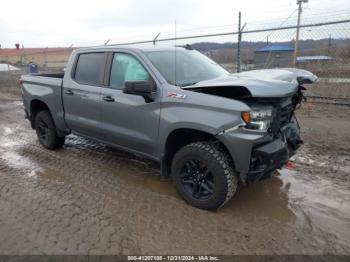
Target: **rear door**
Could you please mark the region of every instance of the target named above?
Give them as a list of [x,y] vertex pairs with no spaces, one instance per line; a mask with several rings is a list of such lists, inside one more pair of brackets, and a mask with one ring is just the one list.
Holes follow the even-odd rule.
[[160,114],[160,94],[161,90],[158,88],[154,101],[148,102],[141,96],[128,94],[123,93],[124,81],[153,80],[146,67],[134,54],[121,52],[110,54],[110,74],[107,76],[109,84],[108,88],[102,88],[101,94],[102,96],[102,120],[103,132],[107,141],[116,145],[142,153],[152,157],[156,155],[156,145],[158,137],[158,130]]
[[80,53],[78,54],[72,69],[72,73],[68,80],[63,82],[63,101],[65,112],[65,120],[67,124],[72,131],[89,137],[101,139],[102,135],[100,128],[101,116],[101,89],[103,85],[103,80],[107,54],[103,52]]

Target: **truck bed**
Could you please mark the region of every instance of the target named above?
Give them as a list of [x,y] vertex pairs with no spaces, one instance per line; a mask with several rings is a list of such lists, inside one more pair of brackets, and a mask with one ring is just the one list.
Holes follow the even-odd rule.
[[42,74],[26,75],[22,75],[21,78],[26,87],[41,86],[43,86],[55,88],[61,88],[64,75],[64,73],[50,73],[46,74]]
[[21,76],[23,100],[26,110],[28,117],[32,114],[31,110],[31,106],[33,102],[37,99],[50,106],[50,112],[52,116],[55,120],[55,124],[60,128],[64,128],[65,126],[63,118],[64,113],[62,101],[62,88],[64,73],[52,73],[48,74],[24,75]]

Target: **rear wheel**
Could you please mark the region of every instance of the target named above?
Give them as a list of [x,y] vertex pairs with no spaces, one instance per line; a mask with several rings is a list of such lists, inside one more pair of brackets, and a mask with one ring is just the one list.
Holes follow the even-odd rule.
[[182,197],[190,204],[201,209],[214,210],[224,205],[233,196],[237,189],[238,179],[233,169],[233,164],[225,150],[219,146],[209,142],[196,142],[185,146],[178,151],[174,157],[172,164],[172,168],[171,173],[177,190]]
[[65,141],[65,137],[62,137],[58,136],[56,128],[52,118],[50,114],[50,112],[45,110],[46,111],[41,111],[35,115],[35,127],[38,139],[41,144],[46,148],[51,150],[56,149],[62,147]]

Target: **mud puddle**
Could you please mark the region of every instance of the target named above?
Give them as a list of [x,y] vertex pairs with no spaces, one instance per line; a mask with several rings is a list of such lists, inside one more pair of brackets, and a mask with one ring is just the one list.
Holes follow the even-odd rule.
[[269,179],[261,181],[248,187],[239,186],[238,191],[227,205],[221,211],[231,216],[237,216],[251,220],[257,217],[262,217],[285,222],[293,221],[296,217],[289,205],[289,186],[281,178],[281,176],[274,176]]
[[[259,182],[251,186],[247,187],[240,186],[236,194],[227,205],[213,214],[224,217],[237,218],[254,223],[261,219],[266,219],[280,223],[291,224],[297,224],[309,232],[316,230],[321,230],[325,232],[329,232],[345,243],[350,237],[350,230],[343,230],[350,227],[350,207],[348,204],[350,200],[350,192],[340,187],[332,185],[330,181],[317,178],[305,178],[305,175],[299,172],[287,169],[283,169],[270,178]],[[148,174],[126,163],[117,171],[113,175],[124,183],[128,187],[151,192],[169,197],[174,197],[181,201],[170,179]],[[57,171],[50,169],[45,169],[36,172],[37,177],[53,180],[64,183],[79,186],[80,182]],[[103,192],[97,192],[101,194],[106,194]],[[114,198],[114,195],[108,197]]]
[[[311,177],[299,171],[284,169],[269,178],[248,187],[239,186],[237,193],[226,206],[219,210],[217,214],[224,217],[239,217],[244,220],[254,222],[261,218],[274,220],[280,223],[297,223],[311,231],[315,227],[323,228],[327,226],[327,231],[335,233],[342,239],[350,239],[350,233],[343,228],[350,228],[350,204],[350,191],[318,176]],[[84,141],[80,144],[75,141],[68,146],[62,154],[78,153],[77,155],[91,151],[91,158],[92,162],[84,165],[93,165],[95,169],[90,170],[106,175],[109,180],[116,181],[119,187],[129,188],[133,190],[142,190],[177,199],[182,202],[174,187],[170,178],[164,178],[160,176],[158,170],[148,167],[149,163],[143,162],[139,159],[127,154],[118,155],[118,151],[106,149],[90,141]],[[18,152],[21,148],[18,142],[7,137],[14,133],[13,128],[5,127],[4,130],[6,135],[2,137],[2,154],[1,158],[13,167],[29,170],[27,176],[31,179],[46,179],[70,185],[77,186],[96,193],[105,195],[112,199],[117,196],[110,194],[99,187],[84,184],[80,177],[66,171],[62,171],[39,162],[30,155],[24,156]],[[97,160],[105,157],[110,158],[107,162]],[[72,159],[70,164],[74,164],[78,159]],[[99,174],[95,174],[97,180],[104,176],[98,178]],[[69,158],[76,158],[75,154]]]
[[287,225],[298,225],[298,227],[304,228],[305,232],[312,234],[316,232],[321,232],[327,235],[327,237],[336,239],[344,245],[346,245],[350,238],[350,191],[346,189],[333,184],[329,180],[318,177],[306,177],[306,175],[299,172],[287,169],[283,169],[269,179],[261,181],[252,186],[246,188],[240,187],[238,192],[228,204],[221,211],[233,217],[241,217],[246,220],[258,223],[258,219],[267,218],[272,221],[284,222]]
[[321,231],[327,234],[329,238],[335,238],[344,245],[349,241],[350,237],[350,192],[347,187],[344,187],[334,184],[331,180],[315,176],[311,177],[307,177],[299,172],[291,171],[286,169],[281,172],[281,178],[284,184],[288,186],[288,201],[290,210],[298,217],[297,221],[309,232]]

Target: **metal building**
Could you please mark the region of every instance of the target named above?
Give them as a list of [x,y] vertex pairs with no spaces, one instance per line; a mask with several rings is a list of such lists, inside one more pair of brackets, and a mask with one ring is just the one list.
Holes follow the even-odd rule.
[[293,60],[294,48],[289,46],[283,45],[274,44],[270,44],[262,48],[256,49],[254,52],[254,67],[255,69],[266,68],[273,68],[288,67],[292,66]]

